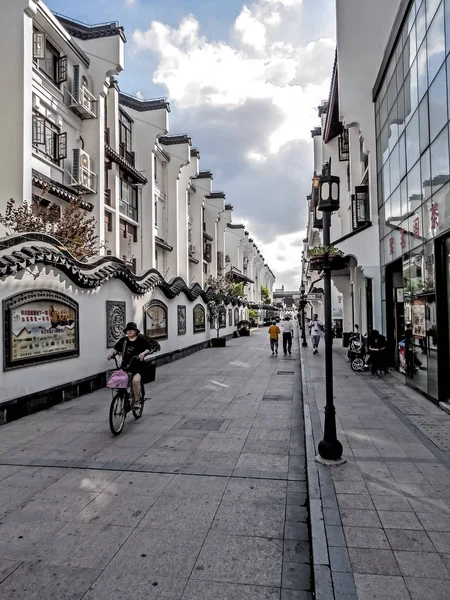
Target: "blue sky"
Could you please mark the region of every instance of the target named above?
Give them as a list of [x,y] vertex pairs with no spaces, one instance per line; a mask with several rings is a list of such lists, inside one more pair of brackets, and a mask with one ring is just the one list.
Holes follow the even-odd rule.
[[46,0],[52,10],[90,24],[114,20],[124,26],[127,39],[125,71],[118,77],[122,91],[133,94],[140,93],[146,98],[165,96],[170,100],[172,109],[170,129],[172,133],[188,133],[201,155],[201,168],[214,171],[214,189],[225,191],[229,202],[234,206],[233,220],[247,225],[277,277],[277,286],[299,287],[301,244],[306,223],[306,195],[311,190],[312,150],[310,130],[318,124],[317,107],[328,95],[335,48],[334,0],[118,0]]

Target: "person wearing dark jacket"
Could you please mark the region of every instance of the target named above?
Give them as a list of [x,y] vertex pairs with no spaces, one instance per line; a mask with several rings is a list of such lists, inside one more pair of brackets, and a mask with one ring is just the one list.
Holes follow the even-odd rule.
[[378,372],[382,367],[383,361],[383,357],[386,347],[386,338],[379,333],[378,330],[373,330],[369,338],[369,350],[371,362],[371,371],[372,377],[378,377]]

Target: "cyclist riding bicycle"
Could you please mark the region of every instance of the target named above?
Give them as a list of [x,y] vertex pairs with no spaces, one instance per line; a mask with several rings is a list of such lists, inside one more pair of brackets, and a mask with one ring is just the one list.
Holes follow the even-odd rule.
[[[122,354],[122,363],[121,368],[132,375],[133,403],[133,408],[139,408],[141,403],[141,378],[143,366],[142,363],[145,357],[151,353],[151,344],[144,336],[140,335],[140,331],[135,322],[129,322],[123,331],[125,335],[116,344],[106,359],[110,360],[117,354]],[[136,356],[140,360],[133,360]]]

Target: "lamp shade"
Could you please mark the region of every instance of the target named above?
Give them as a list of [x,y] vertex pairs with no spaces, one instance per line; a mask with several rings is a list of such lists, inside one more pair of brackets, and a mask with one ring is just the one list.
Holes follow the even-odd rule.
[[327,173],[321,176],[319,185],[320,191],[318,207],[319,211],[323,211],[333,212],[338,210],[340,205],[340,178]]

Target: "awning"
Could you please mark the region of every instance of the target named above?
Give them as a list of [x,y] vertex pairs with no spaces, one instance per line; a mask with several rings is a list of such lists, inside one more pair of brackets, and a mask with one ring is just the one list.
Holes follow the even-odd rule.
[[230,272],[232,279],[237,282],[248,283],[254,283],[254,281],[250,279],[250,278],[243,274],[235,268],[233,267]]
[[168,244],[162,239],[156,236],[155,237],[155,245],[160,248],[167,251],[172,251],[173,249],[173,247]]
[[[43,175],[34,169],[32,172],[32,185],[68,202],[76,200],[80,200],[80,196],[78,194],[74,193],[72,189],[48,177]],[[82,207],[88,211],[92,211],[93,207],[93,204],[82,199]],[[44,200],[49,200],[46,198],[41,198]]]
[[106,144],[105,149],[105,153],[106,157],[117,164],[131,177],[137,182],[142,184],[146,184],[148,182],[147,178],[142,175],[136,168],[117,152],[110,146]]

